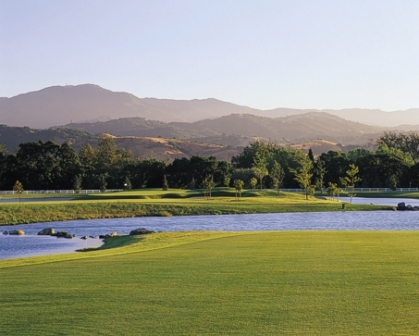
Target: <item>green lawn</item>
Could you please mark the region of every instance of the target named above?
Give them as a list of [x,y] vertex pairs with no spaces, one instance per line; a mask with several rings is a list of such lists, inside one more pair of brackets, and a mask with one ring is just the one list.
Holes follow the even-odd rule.
[[419,277],[419,232],[357,232],[293,231],[288,232],[246,233],[165,233],[152,235],[143,239],[119,237],[111,242],[114,246],[130,243],[122,247],[94,252],[60,256],[0,261],[0,335],[287,335],[418,335]]

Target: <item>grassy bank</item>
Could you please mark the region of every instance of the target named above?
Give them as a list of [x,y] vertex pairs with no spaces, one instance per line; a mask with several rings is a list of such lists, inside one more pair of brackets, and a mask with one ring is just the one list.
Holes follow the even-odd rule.
[[[228,190],[220,190],[214,193],[212,198],[208,199],[198,196],[195,192],[177,191],[164,192],[155,190],[148,190],[83,196],[83,198],[72,201],[36,202],[5,204],[0,205],[0,225],[82,219],[111,218],[152,216],[214,215],[231,214],[268,213],[342,211],[341,203],[334,201],[329,201],[315,198],[307,201],[301,194],[291,193],[262,192],[252,191],[247,193],[240,200],[236,200],[232,192]],[[346,204],[346,211],[363,210],[379,210],[390,209],[390,207],[382,206]],[[233,195],[221,196],[229,193]]]
[[[1,276],[0,289],[0,330],[2,335],[272,335],[417,335],[417,311],[419,280],[419,232],[327,232],[313,231],[308,232],[229,233],[188,233],[156,234],[115,249],[61,256],[0,261]],[[114,245],[121,245],[125,241],[119,240]]]

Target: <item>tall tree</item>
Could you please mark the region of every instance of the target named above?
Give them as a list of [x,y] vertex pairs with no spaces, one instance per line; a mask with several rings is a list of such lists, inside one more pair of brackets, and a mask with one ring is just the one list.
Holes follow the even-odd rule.
[[294,175],[295,180],[298,182],[305,193],[305,198],[308,199],[310,194],[311,183],[311,179],[313,175],[312,171],[313,169],[313,162],[309,159],[308,155],[305,155],[298,160],[298,165],[299,165],[297,169],[292,169],[291,171]]
[[314,163],[315,159],[314,160],[314,155],[311,147],[310,147],[308,152],[308,156],[310,160]]
[[215,186],[216,185],[213,179],[213,177],[212,175],[208,175],[204,180],[202,186],[203,184],[203,189],[204,187],[206,197],[212,198],[210,197],[212,196],[211,194],[212,190]]
[[324,160],[326,172],[324,176],[324,181],[327,185],[329,182],[336,183],[340,182],[340,177],[344,176],[346,171],[349,167],[350,162],[345,153],[337,151],[329,151],[326,153],[322,153],[319,157],[323,162]]
[[282,186],[284,177],[285,177],[285,171],[277,161],[274,161],[272,168],[269,175],[271,178],[273,187],[279,191]]
[[349,168],[346,172],[346,176],[344,176],[341,180],[342,184],[349,189],[349,190],[348,194],[350,198],[350,202],[352,203],[352,199],[355,195],[354,192],[355,184],[361,181],[362,179],[358,176],[359,172],[359,168],[353,164],[349,164]]
[[323,194],[324,184],[324,177],[327,172],[325,165],[325,162],[319,158],[318,158],[315,164],[314,171],[314,173],[316,181],[316,186],[320,191],[321,194]]
[[13,191],[18,195],[19,202],[21,202],[21,194],[23,193],[24,189],[22,183],[18,180],[17,180],[14,185],[13,187]]
[[254,160],[252,167],[253,170],[255,175],[259,180],[260,185],[260,189],[264,188],[263,187],[263,178],[268,175],[267,163],[265,158],[258,155],[257,155]]
[[234,185],[236,193],[236,199],[239,200],[241,196],[242,191],[244,186],[244,182],[242,180],[238,179],[236,180],[234,180]]

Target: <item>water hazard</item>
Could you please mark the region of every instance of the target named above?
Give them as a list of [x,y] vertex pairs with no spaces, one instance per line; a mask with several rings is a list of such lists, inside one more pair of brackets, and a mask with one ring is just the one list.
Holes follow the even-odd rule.
[[[262,231],[285,230],[419,230],[419,211],[391,211],[347,212],[341,212],[300,213],[261,214],[239,215],[203,216],[129,218],[66,221],[50,223],[41,223],[26,225],[5,226],[0,228],[2,232],[21,228],[26,232],[25,236],[10,236],[0,235],[0,259],[27,256],[71,252],[79,248],[100,246],[101,241],[97,239],[80,240],[81,236],[94,236],[115,231],[119,234],[127,234],[133,229],[141,227],[156,231],[193,231],[197,230],[216,231]],[[75,234],[79,237],[69,240],[61,238],[37,236],[37,232],[48,227],[52,227],[58,231],[67,231]],[[403,200],[397,199],[353,199],[354,203],[362,202],[378,204],[396,205]],[[419,200],[405,200],[406,204],[419,205]]]

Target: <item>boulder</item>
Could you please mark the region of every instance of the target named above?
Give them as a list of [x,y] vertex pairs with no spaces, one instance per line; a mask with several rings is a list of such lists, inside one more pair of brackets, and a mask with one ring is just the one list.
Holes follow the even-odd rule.
[[40,231],[39,231],[37,235],[52,235],[56,233],[55,229],[51,228],[46,228],[44,229]]
[[112,232],[112,233],[107,234],[106,233],[105,238],[109,238],[117,236],[117,233],[116,232]]
[[139,229],[132,230],[130,233],[130,235],[141,235],[155,233],[155,231],[148,230],[144,228],[137,228]]
[[58,237],[58,238],[67,236],[70,233],[63,231],[58,231],[53,234],[50,235],[54,236]]
[[413,210],[413,207],[411,205],[407,205],[406,208],[406,210],[410,210],[409,211]]
[[88,239],[88,236],[85,236],[81,237],[81,239],[86,240]]
[[76,235],[74,234],[70,234],[69,232],[63,231],[58,231],[53,234],[51,234],[51,236],[55,236],[59,238],[68,238],[70,239],[76,237]]
[[397,208],[397,210],[406,210],[406,206],[404,202],[400,202],[402,203],[398,203]]
[[4,231],[3,234],[4,235],[8,235],[9,234],[8,231]]
[[19,229],[15,230],[9,231],[9,235],[24,235],[25,233],[23,230]]

